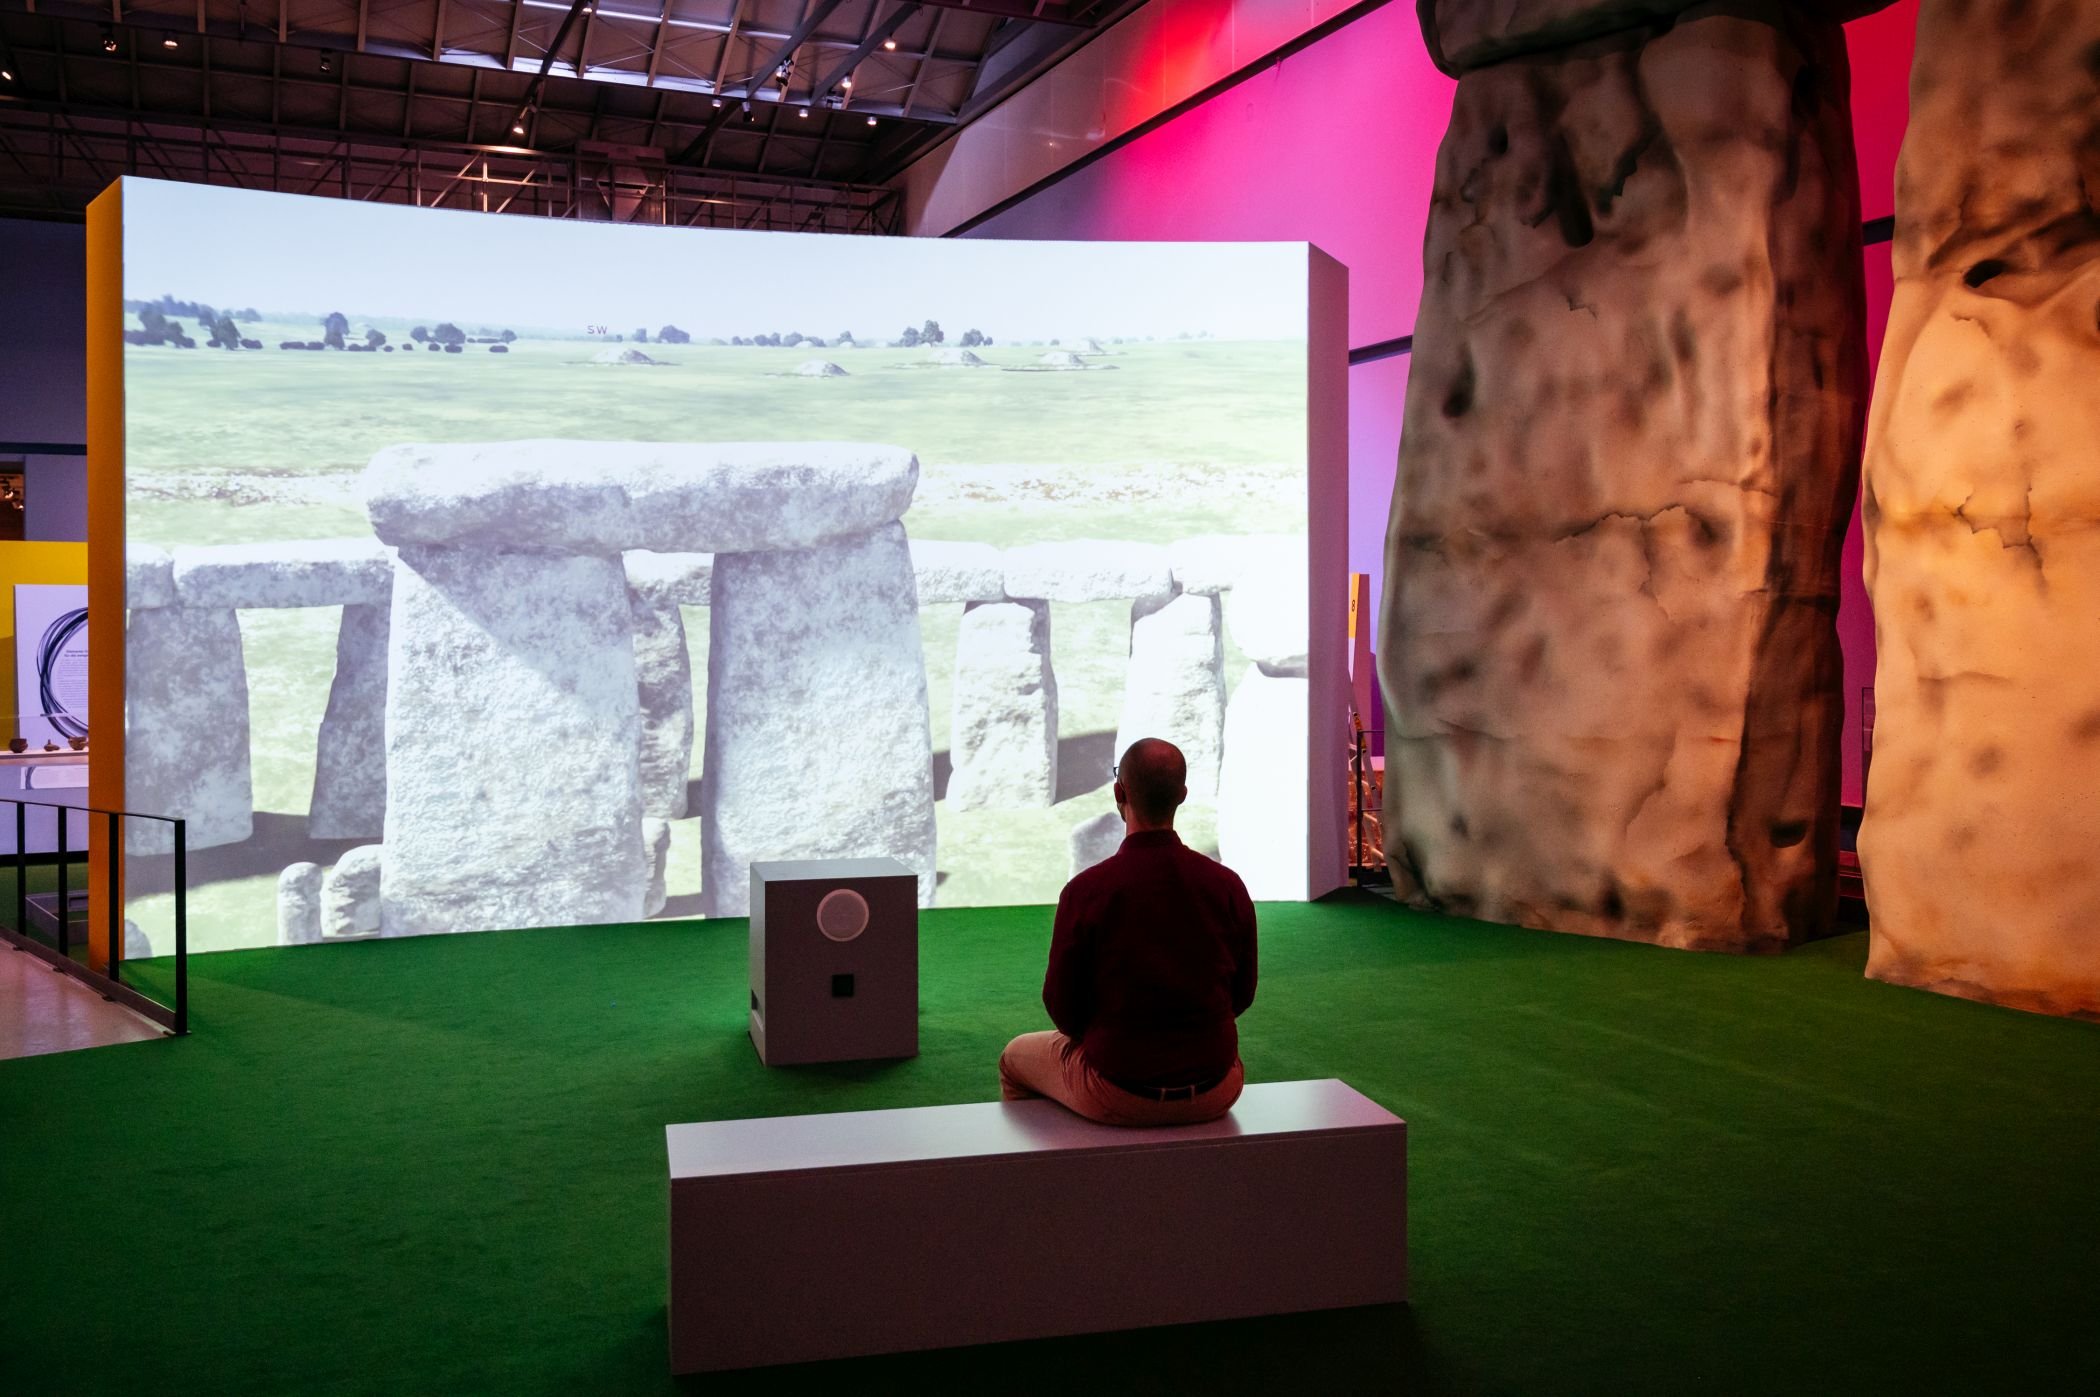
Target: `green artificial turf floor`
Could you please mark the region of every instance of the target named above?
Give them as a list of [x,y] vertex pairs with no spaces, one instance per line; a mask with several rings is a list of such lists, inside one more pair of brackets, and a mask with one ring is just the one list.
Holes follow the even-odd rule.
[[2044,1019],[1863,981],[1861,935],[1762,960],[1697,955],[1425,917],[1354,892],[1319,905],[1263,907],[1263,985],[1242,1030],[1252,1080],[1338,1075],[1408,1118],[1414,1305],[1035,1342],[672,1382],[665,1374],[663,1124],[675,1121],[991,1099],[998,1047],[1034,1026],[1047,916],[1036,909],[934,912],[923,919],[922,1056],[908,1062],[767,1071],[744,1038],[745,935],[741,922],[572,929],[222,953],[193,960],[194,1036],[0,1064],[0,1394],[239,1393],[1071,1392],[1950,1393],[2092,1391],[2100,1384],[2100,1025]]

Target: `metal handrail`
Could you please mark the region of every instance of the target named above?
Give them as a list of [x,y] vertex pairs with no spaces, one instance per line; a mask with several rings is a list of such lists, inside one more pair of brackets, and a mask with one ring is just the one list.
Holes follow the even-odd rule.
[[[188,1034],[186,887],[186,821],[182,818],[64,803],[0,796],[0,800],[15,806],[15,927],[0,926],[0,939],[35,954],[112,1000],[126,1005],[179,1036]],[[175,964],[173,1006],[163,1005],[124,982],[123,823],[128,818],[172,825]],[[68,850],[70,813],[105,817],[108,845],[106,901],[108,956],[106,974],[77,961],[72,957],[69,870],[76,857]],[[31,933],[29,921],[27,811],[30,807],[57,810],[57,907],[54,945],[47,945]]]

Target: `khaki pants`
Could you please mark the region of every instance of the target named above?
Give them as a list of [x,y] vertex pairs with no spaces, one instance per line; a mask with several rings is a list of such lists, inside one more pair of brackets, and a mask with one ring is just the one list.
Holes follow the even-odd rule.
[[1124,1126],[1160,1126],[1198,1123],[1216,1119],[1231,1109],[1244,1087],[1244,1066],[1236,1060],[1222,1082],[1192,1099],[1179,1096],[1167,1101],[1125,1091],[1106,1080],[1089,1064],[1079,1046],[1059,1031],[1022,1034],[1011,1041],[1000,1057],[1001,1096],[1007,1101],[1046,1096],[1091,1121]]

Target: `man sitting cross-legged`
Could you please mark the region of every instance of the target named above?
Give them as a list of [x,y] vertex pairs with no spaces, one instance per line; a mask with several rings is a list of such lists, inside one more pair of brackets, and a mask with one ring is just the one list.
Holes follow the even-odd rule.
[[1187,798],[1185,761],[1179,749],[1160,739],[1144,739],[1132,744],[1114,770],[1114,797],[1127,834],[1117,854],[1072,878],[1059,899],[1042,996],[1057,1031],[1022,1034],[1008,1045],[999,1060],[1002,1095],[1008,1101],[1043,1095],[1094,1121],[1134,1126],[1194,1123],[1218,1118],[1232,1107],[1244,1085],[1235,1021],[1254,999],[1257,967],[1255,910],[1238,875],[1182,844],[1172,828],[1176,809]]

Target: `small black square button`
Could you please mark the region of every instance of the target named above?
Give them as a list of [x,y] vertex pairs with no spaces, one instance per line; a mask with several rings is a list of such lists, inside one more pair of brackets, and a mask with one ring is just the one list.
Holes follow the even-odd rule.
[[831,978],[831,993],[834,998],[852,998],[855,993],[855,978],[852,973],[834,974]]

